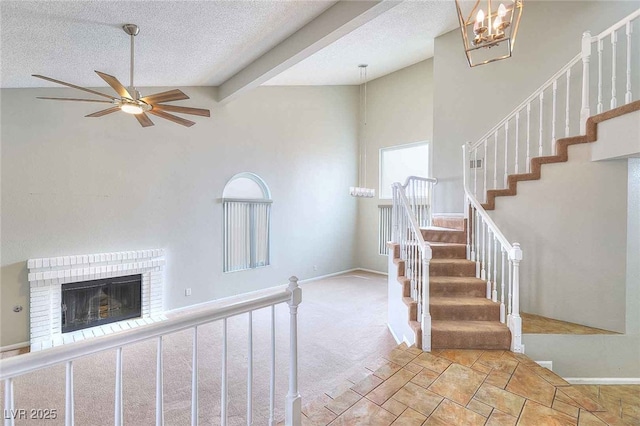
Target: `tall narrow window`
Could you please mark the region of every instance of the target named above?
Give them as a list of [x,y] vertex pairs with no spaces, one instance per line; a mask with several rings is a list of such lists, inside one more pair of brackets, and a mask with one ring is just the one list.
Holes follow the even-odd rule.
[[404,183],[407,177],[412,176],[429,177],[429,146],[427,142],[419,142],[415,143],[390,147],[380,149],[380,199],[392,199],[391,185],[395,182]]
[[223,265],[224,273],[256,268],[269,265],[270,213],[270,208],[272,202],[270,192],[265,182],[258,176],[252,173],[244,172],[232,177],[227,183],[223,192],[223,216],[224,226],[223,248],[224,258]]

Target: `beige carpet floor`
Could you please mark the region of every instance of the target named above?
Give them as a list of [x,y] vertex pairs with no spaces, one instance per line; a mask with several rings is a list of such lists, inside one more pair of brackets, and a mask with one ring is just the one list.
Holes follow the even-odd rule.
[[[342,382],[362,365],[387,353],[396,345],[386,326],[387,304],[386,277],[362,272],[348,274],[303,284],[303,301],[299,309],[299,385],[302,398],[314,398]],[[101,425],[114,424],[115,350],[74,361],[75,417],[77,425]],[[148,341],[123,349],[125,423],[131,425],[154,424],[155,407],[156,341]],[[190,425],[192,330],[169,335],[164,340],[164,383],[165,425]],[[199,425],[220,425],[221,321],[199,327]],[[20,409],[56,409],[59,419],[46,421],[17,421],[16,424],[64,424],[65,368],[62,364],[15,379],[15,408]],[[228,319],[229,353],[229,425],[246,424],[247,382],[247,315]],[[270,312],[266,309],[254,312],[254,424],[265,424],[268,418],[269,376]],[[276,420],[282,420],[288,380],[288,307],[281,304],[277,309]]]

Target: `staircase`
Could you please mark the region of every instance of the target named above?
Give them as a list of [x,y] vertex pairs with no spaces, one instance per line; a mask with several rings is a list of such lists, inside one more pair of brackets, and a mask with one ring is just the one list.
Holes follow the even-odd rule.
[[[446,217],[438,217],[433,220],[434,226],[423,228],[422,233],[425,240],[431,246],[432,256],[429,267],[429,309],[432,321],[431,336],[431,349],[496,349],[509,350],[511,342],[511,334],[507,326],[500,322],[500,304],[487,298],[487,281],[476,277],[476,262],[466,259],[467,222],[464,218]],[[409,296],[410,288],[410,281],[404,274],[404,267],[400,267],[397,280],[403,287],[403,300],[408,309],[408,321],[416,336],[416,346],[421,347],[422,325],[417,317],[417,303]],[[394,262],[402,264],[396,249]]]

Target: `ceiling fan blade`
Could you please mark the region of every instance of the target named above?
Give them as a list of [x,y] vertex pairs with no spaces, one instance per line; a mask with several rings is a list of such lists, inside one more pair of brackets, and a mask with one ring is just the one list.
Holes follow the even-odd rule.
[[188,120],[182,118],[162,111],[160,110],[150,109],[152,110],[146,111],[149,113],[165,119],[169,120],[187,127],[190,127],[195,124],[195,122]]
[[97,71],[95,71],[98,75],[114,89],[121,97],[125,97],[131,99],[133,99],[126,88],[120,83],[116,77]]
[[73,101],[93,102],[102,103],[107,103],[111,104],[114,102],[103,100],[86,99],[72,98],[64,98],[44,97],[35,97],[38,99],[52,100]]
[[174,112],[186,114],[196,115],[206,117],[210,117],[210,112],[208,109],[204,109],[187,107],[170,105],[158,104],[152,104],[153,108],[157,110]]
[[120,111],[120,107],[116,107],[118,106],[114,107],[99,111],[96,112],[85,116],[86,117],[99,117],[115,112]]
[[154,124],[147,115],[143,112],[143,113],[134,115],[135,117],[141,125],[142,127],[146,127],[153,126]]
[[45,76],[39,75],[31,75],[34,77],[42,79],[49,81],[66,86],[80,90],[98,95],[104,97],[114,100],[118,99],[114,97],[113,96],[82,87],[51,78]]
[[174,89],[166,92],[163,92],[143,97],[141,100],[147,103],[152,104],[165,102],[172,101],[190,99],[187,95],[178,89]]

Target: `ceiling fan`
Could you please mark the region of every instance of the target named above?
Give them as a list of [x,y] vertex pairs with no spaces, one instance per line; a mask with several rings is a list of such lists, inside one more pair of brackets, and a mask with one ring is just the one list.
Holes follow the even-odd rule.
[[134,66],[134,38],[139,32],[139,27],[134,24],[125,24],[122,29],[130,36],[131,47],[130,86],[127,88],[118,81],[115,77],[101,72],[95,71],[105,82],[115,90],[120,98],[41,75],[32,75],[35,77],[104,97],[111,100],[40,97],[36,97],[40,99],[105,103],[112,104],[112,107],[85,116],[88,117],[99,117],[119,111],[134,115],[143,128],[154,125],[147,113],[169,120],[187,127],[194,126],[195,122],[168,113],[171,112],[209,117],[211,112],[207,109],[195,108],[163,104],[167,102],[189,99],[187,95],[178,89],[171,90],[142,97],[133,84]]

